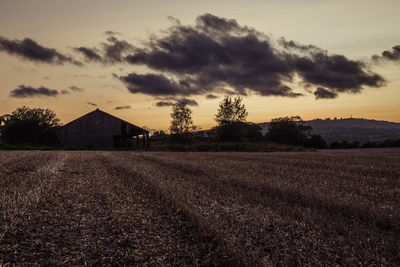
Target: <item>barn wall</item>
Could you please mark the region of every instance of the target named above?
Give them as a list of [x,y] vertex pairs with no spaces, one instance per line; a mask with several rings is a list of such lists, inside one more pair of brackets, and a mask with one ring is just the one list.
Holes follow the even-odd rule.
[[96,111],[83,116],[59,129],[58,134],[59,141],[63,146],[90,147],[103,147],[108,148],[113,147],[113,135],[121,135],[121,121],[114,117],[110,116],[105,113]]

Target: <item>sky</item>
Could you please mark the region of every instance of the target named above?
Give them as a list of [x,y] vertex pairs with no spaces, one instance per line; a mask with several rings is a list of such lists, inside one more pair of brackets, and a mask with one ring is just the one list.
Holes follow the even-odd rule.
[[364,118],[400,122],[400,15],[400,0],[326,1],[303,0],[257,1],[224,1],[153,0],[145,1],[71,0],[67,1],[41,0],[0,0],[0,114],[10,113],[20,106],[51,108],[64,124],[97,108],[142,127],[153,129],[168,129],[170,121],[171,106],[178,101],[186,101],[192,110],[194,124],[204,129],[214,126],[218,103],[227,95],[242,97],[249,114],[247,121],[265,122],[278,117],[299,115],[304,120],[319,118]]

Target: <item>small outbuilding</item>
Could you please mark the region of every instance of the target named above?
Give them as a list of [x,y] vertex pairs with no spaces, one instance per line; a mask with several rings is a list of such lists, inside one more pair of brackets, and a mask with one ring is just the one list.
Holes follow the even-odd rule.
[[57,136],[60,144],[65,147],[106,148],[128,148],[140,145],[149,147],[149,131],[125,121],[103,111],[97,109],[64,125],[57,130]]

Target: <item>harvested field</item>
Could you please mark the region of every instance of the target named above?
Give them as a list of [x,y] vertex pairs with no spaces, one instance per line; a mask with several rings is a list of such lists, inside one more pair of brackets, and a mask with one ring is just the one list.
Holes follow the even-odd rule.
[[248,153],[192,153],[85,151],[32,151],[0,152],[0,264],[89,265],[231,265],[265,266],[276,265],[373,265],[400,266],[400,149],[364,149],[310,152]]

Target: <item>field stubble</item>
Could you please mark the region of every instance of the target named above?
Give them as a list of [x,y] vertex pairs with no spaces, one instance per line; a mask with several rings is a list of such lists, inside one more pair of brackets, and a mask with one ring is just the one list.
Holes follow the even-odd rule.
[[372,149],[366,150],[272,153],[222,153],[116,152],[55,151],[41,152],[0,152],[0,263],[49,264],[70,264],[74,265],[95,264],[216,265],[340,265],[400,265],[400,149]]

